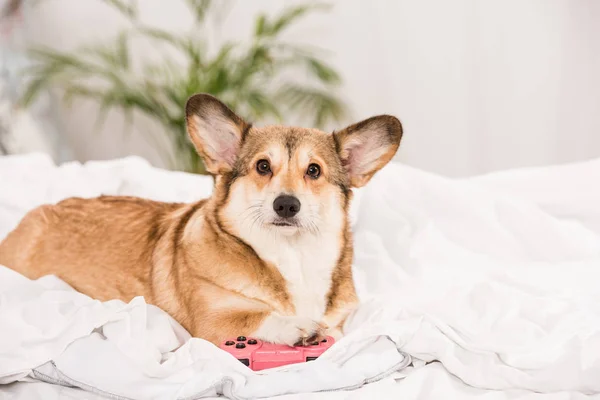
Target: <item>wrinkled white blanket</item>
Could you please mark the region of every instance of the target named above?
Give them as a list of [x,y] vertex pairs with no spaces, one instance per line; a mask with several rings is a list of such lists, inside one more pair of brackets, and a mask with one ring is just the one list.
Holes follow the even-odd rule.
[[[193,339],[164,313],[136,298],[129,305],[118,301],[99,303],[75,292],[52,276],[33,282],[7,269],[0,268],[0,381],[37,380],[78,387],[119,398],[195,398],[223,393],[234,399],[351,388],[358,398],[411,397],[434,398],[433,376],[448,398],[466,398],[481,392],[500,398],[547,395],[560,399],[600,393],[600,160],[572,165],[506,172],[465,180],[449,180],[396,164],[386,167],[359,195],[355,204],[356,280],[363,305],[348,323],[349,334],[316,362],[255,374],[224,353],[200,339]],[[157,170],[138,158],[56,167],[42,156],[0,158],[0,237],[7,233],[27,210],[39,204],[75,195],[130,194],[168,201],[190,201],[210,194],[210,181],[195,176]],[[410,360],[397,349],[412,355],[414,367],[403,368]],[[10,384],[5,392],[18,393],[19,389]],[[441,361],[424,366],[422,361]]]

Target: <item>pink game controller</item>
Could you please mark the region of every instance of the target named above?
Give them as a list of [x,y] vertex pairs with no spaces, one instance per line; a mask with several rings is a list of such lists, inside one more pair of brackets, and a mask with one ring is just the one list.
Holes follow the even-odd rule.
[[222,342],[220,348],[228,352],[251,369],[255,371],[314,360],[334,344],[335,340],[329,336],[322,340],[310,343],[306,346],[298,346],[292,347],[285,345],[279,345],[263,342],[261,340],[240,336],[233,340],[232,339]]

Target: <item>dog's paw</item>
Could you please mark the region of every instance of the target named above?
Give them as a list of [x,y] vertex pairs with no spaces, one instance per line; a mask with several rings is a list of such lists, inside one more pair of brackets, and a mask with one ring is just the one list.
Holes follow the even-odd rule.
[[272,314],[265,319],[253,336],[264,341],[277,344],[286,344],[290,346],[301,345],[307,345],[315,341],[321,340],[324,336],[324,332],[326,327],[311,319],[302,317],[290,316],[284,316],[276,314]]
[[326,338],[327,334],[326,336],[324,329],[320,329],[317,331],[312,335],[307,337],[303,337],[298,340],[294,345],[295,346],[308,346],[317,343]]

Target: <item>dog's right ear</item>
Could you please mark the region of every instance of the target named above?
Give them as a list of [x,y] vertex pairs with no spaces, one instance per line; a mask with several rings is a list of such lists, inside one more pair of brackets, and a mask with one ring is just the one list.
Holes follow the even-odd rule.
[[208,94],[196,94],[189,98],[186,104],[186,123],[188,133],[196,149],[202,158],[208,172],[215,175],[220,175],[232,170],[236,161],[243,136],[249,126],[243,119],[238,116],[223,103],[216,98]]

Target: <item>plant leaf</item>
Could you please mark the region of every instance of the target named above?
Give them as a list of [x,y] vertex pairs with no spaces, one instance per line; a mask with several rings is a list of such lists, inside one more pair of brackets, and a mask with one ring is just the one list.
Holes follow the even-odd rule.
[[268,24],[268,28],[265,33],[266,33],[270,36],[276,36],[293,23],[310,12],[316,10],[326,10],[330,9],[330,5],[322,3],[311,4],[301,5],[287,9],[280,14],[272,23]]
[[267,23],[265,14],[260,14],[257,18],[255,22],[255,28],[254,30],[255,36],[262,36],[265,32],[265,28]]
[[117,39],[117,49],[116,49],[118,64],[124,69],[129,69],[129,53],[128,40],[129,38],[127,32],[124,31],[120,33]]
[[200,23],[204,21],[209,10],[212,2],[212,0],[187,0],[188,7],[189,7],[194,15],[196,22]]
[[321,127],[326,123],[330,121],[340,122],[347,112],[346,106],[333,95],[329,92],[324,90],[289,83],[281,86],[277,91],[275,97],[277,103],[285,106],[286,108],[298,111],[302,110],[303,114],[313,116],[313,122],[316,127]]
[[128,19],[133,20],[137,18],[138,12],[136,3],[132,2],[127,2],[120,0],[105,0],[107,3],[117,9],[121,14],[125,15]]
[[340,84],[341,80],[339,75],[334,69],[323,62],[315,58],[311,57],[306,57],[305,62],[310,72],[323,82],[331,84]]
[[278,121],[282,121],[282,116],[280,112],[275,104],[270,98],[268,94],[262,91],[258,90],[250,90],[245,96],[249,109],[250,115],[246,115],[253,119],[257,119],[262,118],[268,115],[275,117]]
[[142,25],[137,28],[140,33],[144,35],[148,36],[154,39],[162,41],[176,48],[181,49],[185,49],[187,45],[182,38],[172,33],[162,29],[145,26]]

